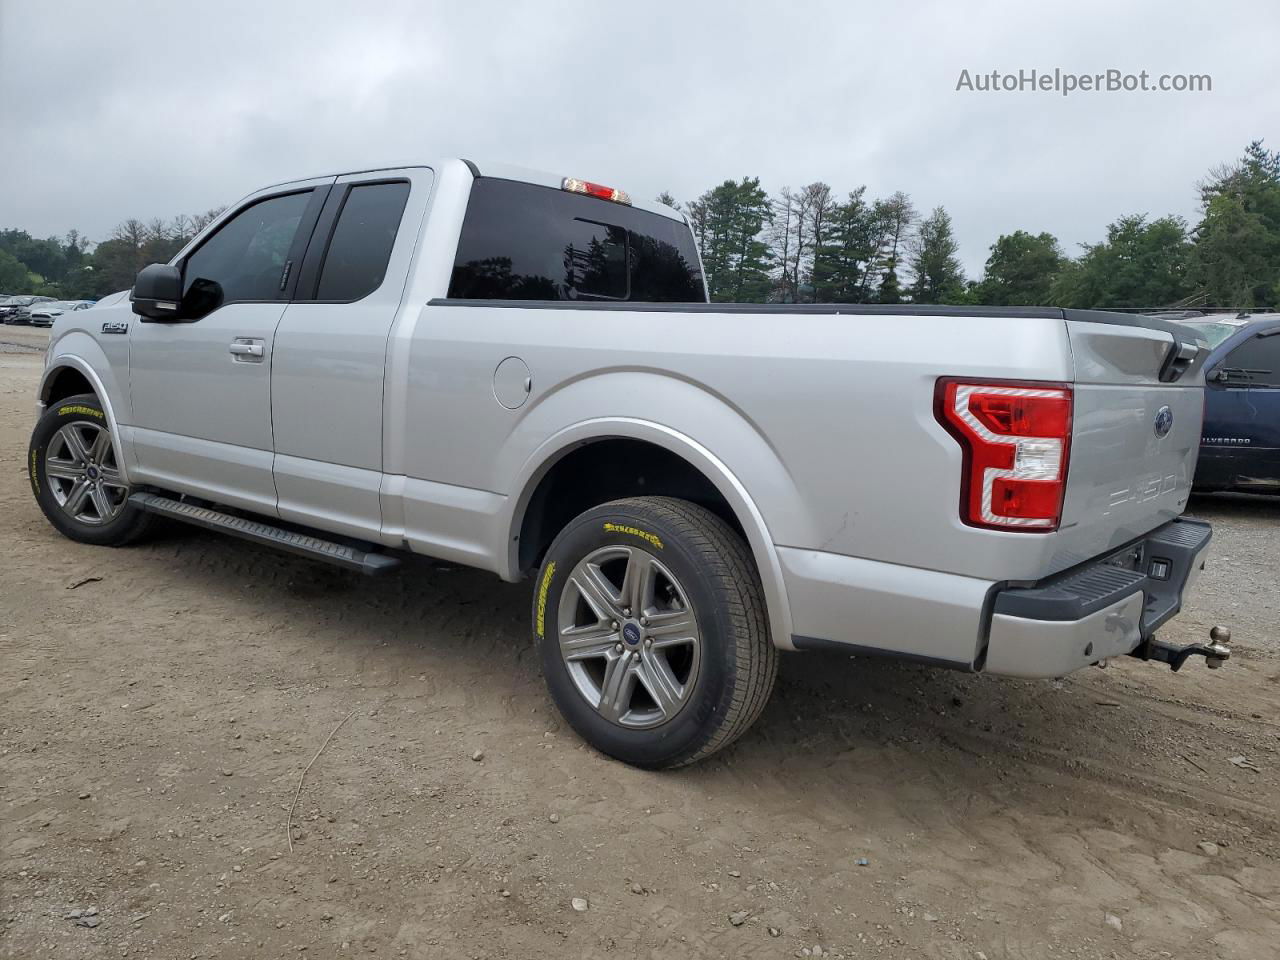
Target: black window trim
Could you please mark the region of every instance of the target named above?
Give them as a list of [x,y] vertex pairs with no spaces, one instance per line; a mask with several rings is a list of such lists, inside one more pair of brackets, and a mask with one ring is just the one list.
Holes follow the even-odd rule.
[[286,188],[251,198],[222,219],[216,228],[203,237],[197,245],[170,262],[180,268],[184,290],[188,260],[242,213],[256,205],[270,200],[307,193],[311,194],[286,257],[286,263],[293,263],[279,296],[269,299],[226,300],[214,310],[199,317],[175,317],[173,323],[196,323],[229,305],[247,303],[287,303],[292,300],[300,271],[297,266],[303,260],[322,207],[331,189],[331,184],[323,183],[315,186]]
[[[367,186],[402,183],[408,185],[411,198],[414,180],[405,176],[353,180],[333,185],[328,198],[313,228],[312,235],[315,242],[308,247],[302,259],[301,270],[294,270],[298,280],[290,302],[314,304],[353,304],[374,295],[384,286],[388,279],[385,267],[382,280],[377,287],[360,297],[348,300],[318,299],[316,295],[322,271],[342,212],[353,188]],[[406,202],[388,260],[388,268],[396,246],[400,240],[408,205],[408,196]]]

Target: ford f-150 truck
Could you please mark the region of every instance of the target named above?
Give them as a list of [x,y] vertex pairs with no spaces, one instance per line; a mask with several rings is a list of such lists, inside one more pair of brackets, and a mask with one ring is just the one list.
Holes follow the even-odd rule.
[[450,159],[429,165],[348,173],[271,186],[236,203],[171,261],[143,269],[132,290],[55,320],[28,459],[32,489],[51,524],[77,541],[114,546],[137,540],[155,517],[175,518],[372,574],[389,569],[411,552],[532,581],[532,628],[551,696],[571,725],[601,751],[646,768],[687,764],[730,744],[759,714],[774,682],[779,648],[899,656],[964,671],[1051,678],[1125,653],[1178,665],[1195,653],[1216,667],[1230,652],[1221,642],[1175,646],[1155,638],[1206,559],[1210,527],[1183,517],[1200,439],[1205,343],[1194,329],[1153,319],[1060,309],[709,303],[691,227],[679,212],[588,181]]

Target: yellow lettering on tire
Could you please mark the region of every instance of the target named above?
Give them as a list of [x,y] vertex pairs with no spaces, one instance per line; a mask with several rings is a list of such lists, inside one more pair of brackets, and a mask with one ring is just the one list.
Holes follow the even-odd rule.
[[639,537],[658,549],[663,549],[663,543],[658,536],[650,532],[632,526],[605,522],[604,531],[612,533],[620,533]]
[[548,593],[556,567],[555,561],[548,564],[541,581],[539,589],[536,613],[536,628],[539,638],[543,638],[545,634],[545,613]]
[[93,416],[99,419],[103,419],[104,415],[102,411],[82,405],[69,405],[61,408],[57,411],[57,415],[62,415],[77,414]]

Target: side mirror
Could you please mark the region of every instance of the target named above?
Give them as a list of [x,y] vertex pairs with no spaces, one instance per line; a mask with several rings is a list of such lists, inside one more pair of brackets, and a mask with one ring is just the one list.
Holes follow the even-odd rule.
[[151,264],[138,273],[130,298],[133,311],[145,321],[171,321],[179,319],[179,308],[182,297],[182,276],[179,267],[166,264]]

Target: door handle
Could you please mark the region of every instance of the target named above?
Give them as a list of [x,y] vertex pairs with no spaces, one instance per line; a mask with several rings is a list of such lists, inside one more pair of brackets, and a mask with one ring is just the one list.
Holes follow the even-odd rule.
[[235,338],[229,346],[229,352],[237,362],[261,362],[264,356],[264,341],[251,338]]

